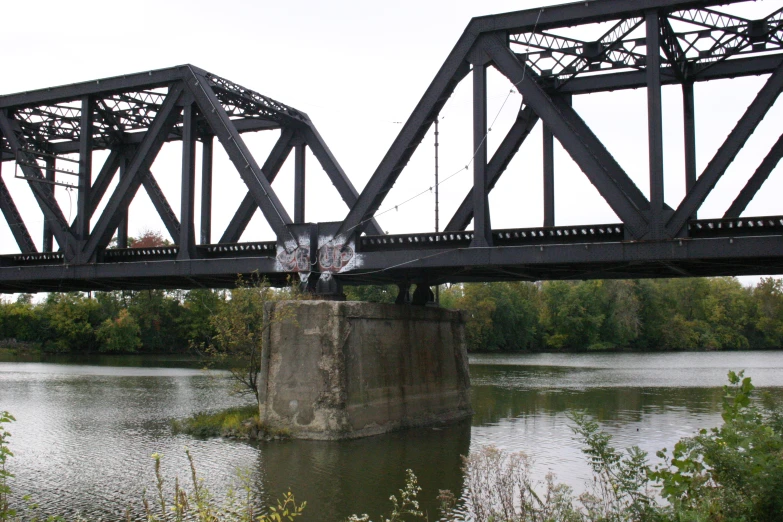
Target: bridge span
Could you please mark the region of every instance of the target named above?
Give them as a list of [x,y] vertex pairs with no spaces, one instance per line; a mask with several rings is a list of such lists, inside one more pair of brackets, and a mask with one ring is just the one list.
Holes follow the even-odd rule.
[[[756,19],[737,16],[746,0],[591,0],[472,19],[362,191],[358,192],[306,113],[191,65],[0,96],[1,167],[0,208],[17,244],[4,246],[0,261],[0,292],[219,287],[231,287],[238,275],[257,271],[279,285],[293,275],[328,293],[343,284],[431,285],[466,281],[662,277],[783,274],[783,198],[777,215],[747,216],[745,211],[783,157],[783,136],[748,168],[750,178],[721,218],[698,219],[698,211],[774,104],[783,88],[783,8]],[[460,82],[472,82],[473,185],[443,231],[385,235],[375,219],[378,210]],[[645,195],[574,108],[573,97],[634,88],[645,89],[648,137],[649,195]],[[502,229],[492,228],[488,196],[524,142],[537,127],[543,136],[543,214],[540,228]],[[703,171],[697,173],[694,83],[761,74],[765,82]],[[556,226],[553,145],[556,138],[616,215],[617,222]],[[664,156],[662,90],[663,85],[681,86],[686,192],[676,207],[664,202]],[[214,137],[227,154],[248,191],[217,242],[211,236]],[[487,69],[498,70],[524,98],[515,121],[491,157],[488,152]],[[316,158],[345,203],[345,218],[339,222],[305,223],[306,148]],[[128,248],[128,207],[143,186],[175,244],[145,248]],[[164,144],[181,143],[180,209],[172,209],[158,183],[154,163]],[[43,216],[42,247],[38,247],[6,183],[11,182],[28,185]],[[273,181],[291,152],[295,161],[294,213],[290,216],[273,189]],[[276,241],[244,243],[239,241],[258,208],[275,234]],[[267,158],[255,157],[244,135],[257,132],[277,132],[277,140]],[[70,223],[53,195],[64,184],[77,192],[76,218]],[[602,36],[590,41],[563,35],[564,28],[602,27]],[[201,201],[195,199],[197,142],[201,142]],[[108,154],[104,163],[93,168],[93,153]],[[193,224],[200,213],[200,231]]]

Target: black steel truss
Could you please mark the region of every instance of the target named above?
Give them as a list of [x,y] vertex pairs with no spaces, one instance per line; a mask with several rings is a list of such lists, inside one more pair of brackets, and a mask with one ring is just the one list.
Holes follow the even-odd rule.
[[[347,283],[434,283],[481,280],[762,274],[783,272],[783,221],[777,217],[746,218],[741,215],[783,156],[783,136],[762,160],[721,220],[696,220],[698,210],[783,90],[783,9],[756,20],[721,12],[720,4],[742,4],[743,0],[590,0],[590,1],[475,18],[468,25],[362,192],[358,193],[305,113],[191,65],[0,97],[0,152],[4,161],[15,161],[45,217],[44,252],[39,253],[5,184],[0,178],[0,208],[22,253],[0,257],[0,291],[103,288],[229,286],[237,273],[259,270],[278,283],[293,271],[312,282],[318,276]],[[458,84],[470,74],[473,80],[474,184],[443,232],[384,236],[374,216]],[[641,87],[647,90],[650,194],[644,195],[572,106],[572,95]],[[488,195],[539,121],[544,135],[544,227],[537,229],[492,230]],[[702,173],[696,173],[693,83],[747,75],[768,75],[766,83]],[[555,226],[552,143],[557,139],[622,222],[610,225]],[[216,136],[248,189],[218,244],[211,244],[211,190],[202,191],[200,234],[194,230],[195,141],[204,143],[202,185],[211,188],[212,142]],[[674,209],[663,201],[662,85],[682,84],[685,128],[686,196]],[[486,68],[495,67],[522,94],[524,103],[516,120],[491,159],[486,156]],[[143,185],[176,245],[160,249],[106,249],[115,232],[125,246],[128,204]],[[343,222],[305,224],[305,148],[310,148],[349,209]],[[181,209],[172,209],[149,169],[166,141],[182,141]],[[68,224],[52,195],[52,183],[64,182],[58,161],[76,157],[79,198],[77,219]],[[295,167],[294,217],[288,214],[270,185],[293,151]],[[278,128],[281,135],[267,158],[259,164],[241,137],[243,133]],[[257,208],[276,233],[277,243],[237,243]],[[119,184],[92,228],[86,225],[119,172]],[[94,180],[89,167],[93,150],[111,151]],[[583,25],[605,24],[594,41],[579,37]],[[52,236],[61,249],[51,253]]]

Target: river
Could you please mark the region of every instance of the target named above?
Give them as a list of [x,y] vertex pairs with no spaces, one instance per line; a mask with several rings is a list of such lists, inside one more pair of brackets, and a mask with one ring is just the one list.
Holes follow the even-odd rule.
[[18,420],[11,425],[9,469],[14,473],[12,503],[22,506],[21,494],[29,493],[39,506],[36,515],[81,515],[92,520],[118,520],[129,507],[134,515],[142,515],[142,489],[154,492],[153,453],[160,453],[168,488],[173,487],[174,476],[190,477],[184,449],[189,448],[207,485],[216,493],[225,492],[240,468],[250,471],[253,487],[263,499],[277,498],[289,489],[308,504],[301,520],[323,521],[342,520],[352,513],[369,513],[376,520],[390,509],[389,496],[403,486],[406,468],[414,470],[423,489],[420,498],[433,521],[438,489],[462,490],[461,455],[487,445],[528,453],[534,460],[537,478],[551,471],[579,491],[591,474],[570,429],[566,411],[584,409],[615,437],[615,447],[639,446],[650,454],[699,429],[720,424],[721,389],[729,369],[745,369],[757,386],[783,398],[783,352],[709,352],[705,353],[471,355],[472,402],[475,412],[472,421],[444,428],[411,430],[351,441],[336,442],[292,441],[253,444],[231,440],[200,440],[171,433],[170,421],[196,412],[246,403],[228,393],[231,384],[223,372],[206,373],[184,360],[164,358],[114,358],[45,362],[0,362],[0,409],[12,412]]

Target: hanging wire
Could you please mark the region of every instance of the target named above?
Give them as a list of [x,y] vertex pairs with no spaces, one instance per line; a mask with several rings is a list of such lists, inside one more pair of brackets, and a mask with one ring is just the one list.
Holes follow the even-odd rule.
[[[494,118],[467,164],[443,179],[436,185],[439,186],[446,182],[458,174],[464,171],[468,171],[470,166],[475,160],[475,158],[488,136],[511,95],[515,92],[512,87],[509,91]],[[398,211],[399,207],[412,201],[433,190],[435,184],[418,193],[382,211],[374,213],[373,216],[361,221],[345,232],[350,232],[362,225],[393,210]],[[512,83],[514,89],[525,80],[527,67],[524,67],[521,79]],[[542,12],[545,8],[540,8],[532,31],[535,32]],[[524,105],[524,96],[521,101],[520,110],[522,105]]]

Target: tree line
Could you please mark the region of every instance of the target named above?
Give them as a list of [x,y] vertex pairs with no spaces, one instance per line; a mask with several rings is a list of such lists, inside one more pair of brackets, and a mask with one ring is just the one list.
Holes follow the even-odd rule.
[[[755,286],[745,287],[736,278],[689,278],[683,279],[634,280],[550,281],[541,283],[511,282],[458,284],[440,288],[440,306],[464,311],[469,351],[512,352],[626,349],[631,350],[709,350],[776,349],[783,347],[783,281],[764,277]],[[149,290],[84,293],[52,293],[36,304],[30,294],[22,294],[14,301],[0,301],[0,338],[34,343],[51,352],[136,352],[159,353],[186,352],[189,346],[207,344],[216,334],[211,318],[228,304],[230,292],[201,289],[188,291]],[[392,303],[398,293],[395,286],[346,287],[347,299]]]
[[226,292],[200,289],[188,291],[170,291],[158,290],[99,292],[89,295],[80,292],[50,293],[43,301],[35,303],[31,294],[22,294],[13,302],[5,301],[0,304],[0,339],[13,339],[17,341],[37,344],[46,352],[128,352],[169,353],[186,352],[191,342],[202,343],[211,338],[214,332],[209,320],[226,298]]
[[[440,290],[440,306],[464,310],[469,351],[505,352],[627,349],[632,350],[713,350],[778,349],[783,347],[783,280],[763,277],[755,286],[744,286],[734,277],[641,280],[611,280],[477,283],[453,285]],[[396,296],[396,287],[356,287],[347,291],[353,298],[390,303]]]

